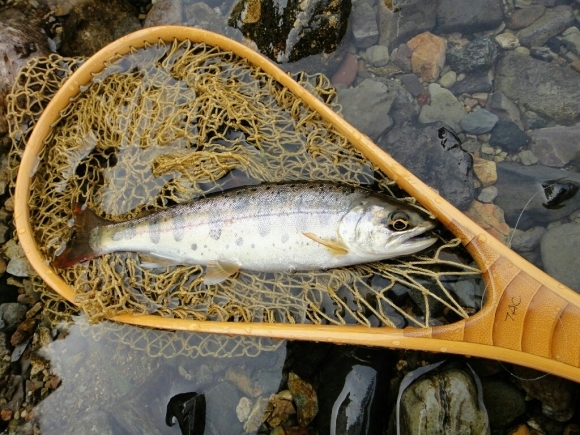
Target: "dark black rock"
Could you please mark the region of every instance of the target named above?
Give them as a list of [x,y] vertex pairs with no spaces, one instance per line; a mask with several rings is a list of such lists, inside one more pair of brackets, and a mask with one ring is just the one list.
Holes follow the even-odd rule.
[[473,93],[490,92],[492,88],[492,81],[487,74],[478,74],[474,75],[467,75],[464,80],[456,82],[449,90],[456,95],[461,95],[462,93],[473,94]]
[[[279,63],[287,64],[316,55],[319,62],[323,62],[328,70],[334,70],[341,60],[346,45],[342,43],[347,31],[348,19],[351,8],[351,0],[334,1],[326,0],[309,0],[305,1],[291,0],[283,4],[270,0],[242,0],[234,6],[228,22],[230,26],[240,29],[245,36],[256,43],[260,52]],[[339,46],[344,49],[337,50]]]
[[167,426],[174,426],[173,419],[175,417],[179,425],[182,435],[203,435],[205,428],[205,418],[206,404],[204,394],[190,393],[184,393],[178,394],[172,397],[167,405],[167,410],[165,420]]
[[556,37],[552,37],[546,44],[547,47],[555,53],[558,53],[563,44],[561,40]]
[[492,67],[497,56],[497,50],[495,44],[489,36],[481,36],[472,41],[462,48],[455,46],[450,47],[446,53],[446,59],[451,68],[458,73],[481,73],[485,72]]
[[500,147],[506,151],[510,152],[514,152],[527,144],[529,139],[525,132],[520,129],[514,122],[507,120],[500,120],[491,132],[490,141],[491,145]]
[[437,30],[442,33],[450,33],[458,31],[462,33],[468,32],[472,33],[495,28],[500,24],[504,17],[503,10],[503,2],[500,0],[440,0],[437,12]]
[[415,74],[411,73],[410,74],[406,74],[399,76],[399,78],[409,93],[415,97],[417,97],[424,89],[418,77]]
[[388,416],[384,409],[386,394],[388,390],[388,372],[386,368],[388,363],[389,351],[382,349],[374,349],[350,346],[336,346],[326,360],[320,373],[320,381],[318,390],[319,412],[316,421],[316,428],[319,434],[327,434],[334,433],[338,435],[370,434],[381,434],[386,427]]
[[563,124],[573,124],[580,121],[580,86],[578,86],[578,73],[570,69],[560,67],[516,53],[509,53],[498,62],[495,88],[500,90],[509,98],[529,110],[535,112],[539,115]]
[[519,417],[525,413],[526,409],[526,404],[524,394],[515,386],[512,383],[499,380],[486,380],[482,380],[483,396],[489,419],[490,425],[492,429],[503,429],[509,426]]
[[494,203],[504,210],[506,222],[511,227],[525,230],[538,225],[543,225],[563,218],[580,208],[580,195],[576,195],[564,202],[562,207],[558,209],[548,208],[544,206],[549,200],[542,185],[552,180],[567,180],[565,182],[580,183],[580,173],[551,168],[539,165],[525,166],[515,163],[498,163],[496,167],[498,178],[495,185],[498,189],[498,195]]
[[440,194],[458,208],[462,210],[466,210],[475,196],[473,184],[472,161],[471,156],[459,147],[459,143],[446,131],[443,123],[438,122],[419,126],[407,124],[395,125],[378,143],[380,147],[389,153],[400,163],[425,183],[438,190]]
[[335,345],[327,343],[320,343],[297,341],[288,341],[287,346],[287,352],[285,364],[285,368],[291,367],[292,371],[297,374],[300,378],[308,380],[312,378],[315,373],[319,370],[321,365]]

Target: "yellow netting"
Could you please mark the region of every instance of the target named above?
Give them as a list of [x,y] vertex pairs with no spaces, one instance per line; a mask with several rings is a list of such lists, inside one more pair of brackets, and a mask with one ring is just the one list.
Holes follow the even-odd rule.
[[[63,112],[60,120],[54,125],[37,163],[29,207],[35,236],[44,255],[50,260],[71,234],[71,209],[74,201],[83,202],[105,218],[123,220],[197,198],[201,194],[263,181],[328,180],[356,185],[367,184],[401,197],[401,193],[377,168],[373,167],[336,129],[265,72],[229,52],[188,41],[154,45],[113,60]],[[392,261],[318,272],[276,273],[240,272],[237,278],[205,289],[202,285],[201,267],[172,267],[163,271],[141,268],[139,256],[133,253],[110,254],[60,272],[62,276],[75,290],[75,299],[92,322],[121,313],[154,313],[161,316],[206,320],[405,326],[426,326],[430,324],[429,306],[436,300],[457,318],[467,317],[468,313],[450,293],[448,282],[478,275],[479,271],[445,252],[460,250],[458,240],[442,240],[427,253]],[[83,60],[54,56],[33,60],[20,73],[9,100],[9,118],[14,147],[11,153],[11,167],[15,171],[32,125],[60,84]],[[336,93],[326,77],[300,74],[294,78],[338,112]],[[424,313],[419,313],[416,306],[396,305],[390,295],[393,288],[401,285],[422,295]],[[45,287],[37,278],[35,284],[40,291]]]

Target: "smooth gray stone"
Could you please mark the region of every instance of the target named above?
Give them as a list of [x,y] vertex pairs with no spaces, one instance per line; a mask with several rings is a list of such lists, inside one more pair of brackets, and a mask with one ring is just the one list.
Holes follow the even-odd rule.
[[442,33],[451,33],[457,31],[464,33],[466,30],[470,33],[472,33],[495,28],[500,24],[504,17],[502,0],[440,0],[437,12],[437,30]]
[[541,249],[542,259],[546,272],[555,278],[579,293],[580,293],[580,275],[578,272],[580,269],[580,255],[577,255],[578,249],[580,245],[580,224],[572,223],[567,223],[552,228],[547,231],[542,238],[541,243]]
[[365,2],[361,2],[354,10],[352,20],[352,33],[357,47],[365,48],[371,46],[377,42],[379,38],[379,29],[377,23],[377,19],[375,11],[369,3]]
[[418,77],[415,74],[411,73],[410,74],[400,75],[399,78],[407,90],[416,98],[424,89]]
[[457,132],[461,132],[461,127],[459,123],[467,114],[465,107],[461,102],[459,102],[452,92],[435,83],[430,83],[428,89],[431,96],[431,104],[423,105],[419,117],[419,121],[424,124],[439,121],[443,122]]
[[547,9],[545,13],[537,20],[529,26],[520,30],[516,33],[521,45],[529,48],[544,45],[548,40],[557,35],[573,24],[574,20],[574,14],[572,8],[567,6],[557,6],[553,8]]
[[480,109],[469,114],[460,121],[460,125],[465,133],[473,134],[477,135],[487,133],[492,130],[499,120],[498,116],[484,109]]
[[501,90],[496,90],[490,97],[486,105],[486,109],[498,116],[500,120],[507,120],[515,123],[521,130],[525,130],[521,118],[521,114],[519,109],[516,104],[511,101]]
[[580,155],[580,124],[568,127],[564,126],[559,126],[548,128],[538,129],[530,132],[530,136],[531,142],[530,146],[531,150],[538,159],[540,163],[546,166],[557,167],[562,167]]
[[498,146],[507,151],[514,152],[527,144],[529,139],[525,132],[522,131],[515,123],[508,120],[500,120],[493,129],[490,138],[490,144],[493,146]]

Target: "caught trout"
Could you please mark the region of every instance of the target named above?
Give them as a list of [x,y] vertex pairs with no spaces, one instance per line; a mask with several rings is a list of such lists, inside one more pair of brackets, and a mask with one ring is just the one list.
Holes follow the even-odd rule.
[[147,268],[162,264],[201,265],[207,266],[204,282],[209,285],[221,282],[241,269],[257,271],[288,271],[325,269],[376,261],[414,253],[429,247],[436,241],[436,237],[419,237],[435,226],[435,222],[404,203],[370,190],[325,182],[295,183],[266,184],[241,188],[207,196],[190,203],[180,205],[137,219],[116,223],[100,218],[84,205],[76,204],[73,209],[75,220],[73,237],[53,263],[55,267],[66,267],[108,253],[120,251],[131,251],[159,259],[160,263],[147,263]]

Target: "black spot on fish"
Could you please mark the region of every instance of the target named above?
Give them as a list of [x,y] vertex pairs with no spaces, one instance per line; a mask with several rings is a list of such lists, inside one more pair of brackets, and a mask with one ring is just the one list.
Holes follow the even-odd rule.
[[253,244],[251,244],[251,248],[255,248],[255,245]]
[[195,243],[194,242],[191,246],[191,248],[193,251],[197,250],[197,244]]
[[183,238],[185,234],[185,230],[186,224],[185,220],[182,215],[177,214],[173,218],[173,236],[176,242],[177,241],[181,241]]
[[289,236],[288,234],[284,234],[281,239],[282,244],[283,243],[285,243],[289,240]]
[[220,238],[222,230],[221,231],[221,227],[216,226],[212,225],[210,229],[209,234],[212,239],[217,240]]
[[243,238],[239,237],[238,239],[237,237],[236,244],[237,246],[241,246],[243,243]]
[[157,220],[149,222],[149,228],[150,238],[153,244],[158,244],[160,241],[161,236],[160,227]]

